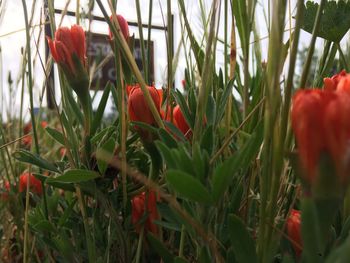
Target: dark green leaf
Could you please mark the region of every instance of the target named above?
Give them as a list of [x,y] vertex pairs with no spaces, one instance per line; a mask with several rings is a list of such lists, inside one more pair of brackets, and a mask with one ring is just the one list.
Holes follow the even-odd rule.
[[[322,14],[318,33],[317,31],[317,36],[321,37],[328,40],[339,43],[344,36],[350,28],[350,1],[338,0],[340,1],[326,1]],[[307,1],[305,8],[304,17],[302,27],[306,32],[312,33],[315,20],[319,4],[315,2]]]
[[62,145],[65,145],[65,142],[63,134],[55,129],[49,128],[51,127],[46,127],[45,129],[48,134],[55,140]]
[[94,113],[94,117],[91,129],[91,134],[94,135],[101,122],[105,108],[107,103],[111,88],[113,88],[113,85],[109,82],[108,82],[105,87],[100,101],[99,105],[95,114]]
[[147,234],[147,239],[149,242],[152,248],[157,252],[159,256],[163,259],[164,263],[173,263],[174,261],[174,257],[169,250],[165,247],[163,243],[152,234],[150,233]]
[[193,176],[181,171],[175,170],[169,170],[166,174],[166,179],[173,189],[183,197],[190,200],[208,204],[212,202],[211,196],[205,187]]
[[216,120],[216,124],[219,124],[223,116],[226,109],[227,102],[230,95],[232,95],[232,92],[234,79],[231,79],[228,83],[224,92],[221,97],[220,96],[219,102],[217,105],[217,111]]
[[59,172],[56,166],[53,164],[37,155],[26,150],[20,150],[13,153],[13,157],[19,161],[37,166],[45,170],[47,170],[55,172]]
[[46,180],[47,183],[55,182],[68,183],[78,183],[88,181],[100,177],[100,176],[97,172],[88,170],[77,169],[73,169],[67,171],[62,175],[55,177],[56,178],[51,177]]
[[111,137],[100,147],[98,148],[96,152],[96,156],[98,168],[101,174],[103,175],[107,169],[109,161],[113,158],[114,154],[115,143],[115,139]]
[[162,141],[171,149],[172,148],[176,148],[178,145],[176,140],[164,129],[160,128],[158,131],[159,136]]
[[254,242],[248,231],[246,226],[240,218],[235,215],[231,214],[228,219],[228,224],[232,245],[234,251],[235,257],[238,263],[244,263],[248,262],[251,263],[258,262]]

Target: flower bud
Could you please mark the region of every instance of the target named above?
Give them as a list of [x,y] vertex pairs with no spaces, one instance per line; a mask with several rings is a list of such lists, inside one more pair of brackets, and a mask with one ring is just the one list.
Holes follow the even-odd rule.
[[[150,191],[148,194],[148,199],[146,198],[146,194],[144,191],[143,193],[132,198],[131,203],[132,201],[132,222],[135,226],[136,232],[140,233],[141,227],[139,223],[140,220],[144,215],[146,212],[148,215],[146,221],[144,225],[146,231],[150,231],[154,234],[158,234],[158,230],[157,226],[153,223],[153,221],[159,219],[159,215],[158,214],[156,205],[157,201],[157,199],[156,195],[154,191]],[[147,207],[147,211],[145,211],[146,206]]]
[[[127,22],[123,16],[119,15],[117,15],[117,19],[122,33],[126,41],[130,40],[129,39],[129,27]],[[112,31],[109,28],[109,36],[111,40],[114,38]],[[114,24],[113,18],[113,14],[110,18],[110,19]]]
[[41,182],[30,173],[29,172],[25,172],[20,175],[19,184],[19,192],[25,192],[27,188],[27,184],[29,183],[30,185],[30,190],[34,193],[41,195],[43,191]]
[[301,215],[300,211],[292,209],[286,223],[287,234],[290,239],[297,258],[300,258],[302,252],[302,248],[301,227]]
[[[135,85],[131,90],[129,94],[128,106],[128,110],[131,122],[132,121],[136,121],[143,122],[150,125],[156,125],[156,122],[150,109],[149,108],[147,103],[144,97],[144,95],[141,89],[138,85]],[[148,86],[147,88],[158,111],[160,114],[160,107],[161,99],[155,87],[152,87]]]
[[173,118],[175,126],[188,138],[189,137],[191,137],[192,133],[189,126],[186,121],[181,110],[179,105],[178,105],[174,107],[173,112]]

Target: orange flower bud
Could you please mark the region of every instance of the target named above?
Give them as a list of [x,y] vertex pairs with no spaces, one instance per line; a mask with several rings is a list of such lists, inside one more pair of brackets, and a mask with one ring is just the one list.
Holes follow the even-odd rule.
[[175,126],[186,136],[190,138],[192,133],[189,126],[186,121],[180,108],[178,104],[177,106],[174,107],[173,112],[173,117]]
[[29,172],[25,172],[20,175],[19,184],[19,192],[23,192],[26,191],[28,182],[30,183],[30,190],[34,193],[41,195],[43,191],[41,182],[30,173]]
[[287,233],[288,237],[294,242],[291,242],[297,258],[300,258],[302,252],[302,248],[301,227],[301,215],[300,211],[292,209],[290,214],[287,220],[286,226],[287,230]]
[[[123,16],[119,15],[117,15],[117,18],[120,28],[125,39],[127,42],[129,39],[129,27],[127,22]],[[113,39],[114,37],[112,32],[109,28],[109,35],[110,39]],[[113,23],[113,16],[110,17],[110,18]]]
[[[150,125],[156,125],[156,122],[151,111],[148,106],[141,89],[138,85],[135,85],[131,90],[129,94],[128,106],[128,110],[131,122],[132,121],[136,121],[143,122]],[[158,111],[160,114],[160,107],[161,99],[155,87],[152,87],[148,86],[148,92],[149,90],[151,96]]]
[[55,41],[48,37],[47,38],[51,53],[55,61],[65,70],[66,74],[68,73],[73,76],[76,75],[79,70],[73,57],[75,55],[83,68],[86,66],[86,58],[85,56],[86,52],[85,35],[84,31],[81,26],[77,25],[73,25],[70,29],[67,27],[60,27],[55,33]]
[[346,72],[347,71],[343,70],[341,72],[335,75],[330,78],[324,78],[324,89],[327,90],[332,91],[336,90],[338,84],[343,77],[346,76]]
[[[148,198],[146,201],[146,193],[144,192],[141,194],[136,196],[131,200],[132,204],[132,222],[135,226],[137,232],[139,233],[141,228],[139,224],[138,224],[140,220],[144,215],[146,213],[148,214],[145,224],[145,230],[157,234],[158,230],[157,226],[153,223],[154,220],[158,220],[159,218],[156,205],[157,201],[156,193],[154,191],[150,191],[148,194]],[[147,211],[145,212],[145,211],[146,206],[147,207]]]

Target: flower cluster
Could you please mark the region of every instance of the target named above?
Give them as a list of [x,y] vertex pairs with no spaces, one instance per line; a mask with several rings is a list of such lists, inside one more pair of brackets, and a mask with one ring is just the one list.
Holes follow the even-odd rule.
[[[128,110],[131,121],[136,121],[146,123],[146,124],[155,126],[156,122],[152,113],[148,106],[141,89],[139,85],[127,86],[127,92],[129,96],[128,103]],[[171,121],[187,138],[191,138],[191,131],[189,126],[184,117],[179,105],[176,105],[173,109],[173,118],[171,119],[169,113],[165,114],[161,109],[162,99],[162,90],[159,90],[152,86],[148,86],[147,88],[155,105],[158,112],[163,119],[167,121]],[[142,134],[142,129],[137,131]]]
[[350,109],[350,74],[345,74],[342,72],[332,78],[325,79],[325,89],[300,90],[294,95],[291,115],[292,119],[292,126],[296,139],[299,151],[300,158],[303,169],[306,175],[304,179],[311,183],[314,181],[317,176],[321,154],[326,153],[331,157],[338,174],[341,182],[345,182],[345,172],[349,163],[350,121],[349,123]]
[[[20,193],[25,192],[26,192],[28,184],[31,192],[36,194],[40,196],[43,192],[41,181],[37,179],[34,175],[28,172],[25,172],[20,175],[19,182],[19,186],[18,190]],[[1,195],[1,199],[5,201],[8,200],[11,187],[9,181],[5,181],[4,184],[4,188]]]
[[132,198],[132,223],[136,226],[136,230],[139,234],[141,228],[140,221],[147,212],[147,218],[144,225],[146,231],[150,231],[154,234],[158,234],[158,230],[157,226],[153,223],[154,220],[158,220],[159,218],[156,205],[157,201],[156,193],[153,191],[149,191],[148,195],[144,192]]

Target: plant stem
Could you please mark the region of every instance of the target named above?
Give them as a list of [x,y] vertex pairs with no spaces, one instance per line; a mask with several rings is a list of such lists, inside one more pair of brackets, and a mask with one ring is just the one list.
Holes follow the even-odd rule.
[[76,192],[80,208],[82,214],[86,240],[88,253],[89,262],[92,263],[96,262],[95,257],[95,250],[93,242],[90,235],[89,226],[86,210],[86,206],[84,200],[83,194],[82,194],[80,186],[77,185],[76,188]]
[[348,71],[349,73],[350,69],[348,65],[347,61],[343,52],[341,48],[340,43],[335,43],[339,52],[340,56],[341,59],[344,64],[346,71],[347,73]]
[[310,43],[306,61],[304,65],[304,66],[300,83],[300,86],[302,89],[305,88],[306,83],[310,68],[313,54],[314,52],[316,39],[320,24],[321,20],[321,18],[324,6],[327,1],[325,0],[321,0],[320,4],[318,8],[314,25],[312,33],[312,37]]
[[185,231],[185,227],[186,226],[182,225],[181,230],[180,242],[179,249],[179,257],[183,257],[183,252],[184,248],[185,238],[186,233]]
[[[101,1],[102,0],[96,0],[106,20],[111,30],[117,41],[124,56],[128,62],[130,67],[132,70],[136,78],[139,83],[147,104],[157,124],[161,128],[165,128],[159,113],[149,92],[146,84],[138,67],[127,43],[122,33],[115,13],[113,13],[113,19],[114,23],[111,22],[109,17]],[[112,5],[110,0],[109,3],[110,7],[112,11],[113,9]]]
[[208,40],[206,48],[203,71],[201,73],[201,88],[199,89],[199,93],[196,112],[196,116],[193,135],[193,142],[199,141],[202,128],[203,122],[206,112],[207,102],[210,92],[211,86],[210,77],[211,77],[209,72],[212,67],[212,56],[213,52],[212,47],[214,41],[215,31],[215,25],[219,2],[218,0],[214,0],[212,6],[212,13],[209,33]]
[[[144,71],[144,78],[147,84],[148,82],[149,84],[148,67],[148,61],[146,61],[145,47],[143,33],[142,20],[140,6],[140,1],[139,0],[135,0],[137,15],[138,26],[140,42],[141,53],[142,61],[142,67]],[[149,28],[148,30],[150,31],[151,29]]]
[[138,263],[140,262],[142,249],[142,243],[144,235],[144,226],[142,226],[141,229],[138,241],[138,244],[136,253],[135,262]]

